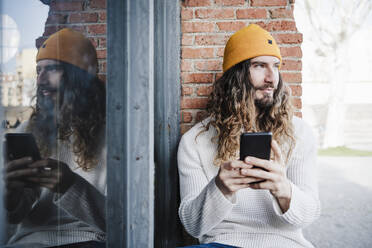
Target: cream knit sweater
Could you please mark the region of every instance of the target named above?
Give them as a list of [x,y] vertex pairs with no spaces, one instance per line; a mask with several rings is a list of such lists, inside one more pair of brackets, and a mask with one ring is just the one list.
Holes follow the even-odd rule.
[[215,134],[213,127],[207,132],[202,133],[194,140],[208,119],[196,125],[182,136],[178,151],[178,163],[180,182],[181,203],[179,209],[179,216],[187,232],[193,236],[198,238],[201,243],[217,242],[234,246],[258,248],[263,247],[280,247],[284,248],[297,247],[314,247],[303,237],[302,228],[311,223],[320,215],[320,203],[318,197],[316,166],[316,142],[309,126],[300,119],[295,117],[293,121],[295,129],[296,145],[287,164],[287,177],[291,182],[292,196],[289,210],[283,214],[277,202],[268,190],[243,189],[236,192],[232,199],[227,199],[216,186],[215,179],[219,168],[212,163],[216,154],[217,145],[212,143],[211,139]]
[[[100,144],[96,145],[100,147],[100,153],[97,165],[90,171],[84,171],[77,167],[75,154],[71,150],[71,145],[67,142],[60,142],[58,145],[58,151],[50,157],[56,159],[65,163],[70,166],[71,170],[78,175],[73,185],[63,194],[54,193],[45,188],[26,188],[19,204],[17,208],[11,212],[7,212],[8,218],[12,223],[18,223],[16,231],[8,243],[10,247],[17,247],[40,248],[87,241],[105,241],[106,237],[105,231],[106,227],[105,205],[106,199],[106,151],[105,138],[103,136]],[[24,122],[17,130],[17,132],[23,132],[28,122]]]

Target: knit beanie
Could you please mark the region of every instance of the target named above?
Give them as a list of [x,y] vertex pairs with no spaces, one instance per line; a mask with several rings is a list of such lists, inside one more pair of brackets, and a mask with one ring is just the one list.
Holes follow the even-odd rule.
[[235,33],[231,36],[227,43],[224,51],[223,66],[223,72],[225,72],[232,67],[237,64],[245,60],[259,56],[274,56],[280,59],[280,63],[283,60],[280,54],[280,50],[276,42],[269,32],[268,32],[259,26],[255,24],[250,24],[250,25],[241,29]]
[[36,57],[36,61],[47,59],[52,59],[61,61],[69,63],[78,67],[90,73],[95,75],[97,72],[97,58],[96,51],[91,41],[82,34],[74,30],[67,28],[65,28],[53,34],[43,43],[39,49]]

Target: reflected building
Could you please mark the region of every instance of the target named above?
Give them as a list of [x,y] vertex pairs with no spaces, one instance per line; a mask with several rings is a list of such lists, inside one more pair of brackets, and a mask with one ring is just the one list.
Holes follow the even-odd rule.
[[31,106],[33,98],[36,93],[36,63],[35,58],[37,53],[37,49],[24,49],[16,55],[16,73],[5,73],[0,76],[1,82],[2,105],[4,106],[5,114],[5,118],[10,124],[14,124],[17,120],[21,122],[28,119],[31,110],[29,106]]

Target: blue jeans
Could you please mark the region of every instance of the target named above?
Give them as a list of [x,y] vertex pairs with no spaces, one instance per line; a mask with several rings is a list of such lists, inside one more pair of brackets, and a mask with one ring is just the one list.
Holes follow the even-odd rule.
[[238,247],[223,244],[217,243],[207,243],[209,244],[204,244],[196,245],[181,247],[182,248],[236,248]]

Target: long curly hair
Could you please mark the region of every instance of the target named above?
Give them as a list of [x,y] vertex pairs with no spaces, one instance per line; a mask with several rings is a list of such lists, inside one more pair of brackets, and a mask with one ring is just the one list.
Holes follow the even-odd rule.
[[293,112],[293,108],[290,102],[290,88],[284,84],[280,75],[278,86],[274,93],[273,100],[273,104],[269,106],[262,106],[259,102],[255,101],[255,90],[250,81],[250,60],[246,60],[234,66],[224,73],[215,83],[207,105],[207,111],[210,118],[208,123],[204,125],[204,129],[199,134],[203,132],[208,131],[211,126],[215,128],[216,134],[211,141],[218,144],[217,154],[214,160],[214,165],[219,165],[223,162],[237,158],[240,144],[240,136],[242,132],[272,132],[274,138],[286,154],[287,161],[295,144],[294,134],[292,122]]
[[42,156],[47,157],[51,155],[53,145],[57,145],[56,140],[72,142],[72,150],[76,156],[76,161],[79,167],[86,171],[90,170],[96,165],[98,160],[97,156],[99,147],[104,137],[106,98],[106,92],[104,83],[95,75],[89,74],[88,72],[68,63],[61,62],[63,72],[62,81],[58,90],[56,103],[52,103],[52,100],[45,99],[38,88],[36,98],[36,104],[33,109],[27,129],[34,134],[41,152]]

